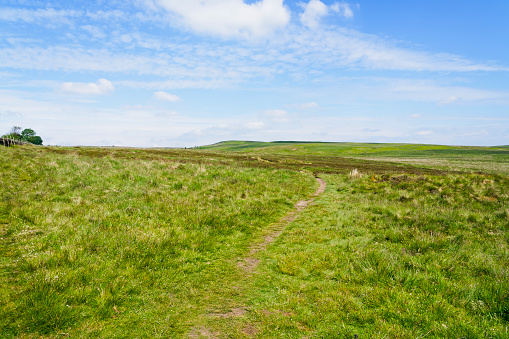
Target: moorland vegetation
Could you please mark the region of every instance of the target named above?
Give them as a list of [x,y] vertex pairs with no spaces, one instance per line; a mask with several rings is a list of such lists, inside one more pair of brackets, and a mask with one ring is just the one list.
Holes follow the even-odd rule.
[[[0,330],[1,338],[51,338],[70,337],[93,338],[305,338],[508,338],[509,326],[509,148],[470,148],[424,145],[308,143],[229,143],[214,144],[204,150],[18,146],[0,149]],[[315,175],[327,182],[327,190],[281,229],[281,221],[299,200],[307,199],[316,189]],[[255,256],[257,267],[251,270],[239,265],[253,247],[273,235],[276,228],[283,232]]]

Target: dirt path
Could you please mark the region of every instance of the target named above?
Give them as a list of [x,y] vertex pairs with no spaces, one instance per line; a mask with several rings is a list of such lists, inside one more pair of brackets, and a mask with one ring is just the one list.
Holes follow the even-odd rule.
[[[244,269],[248,272],[253,272],[259,264],[259,260],[253,257],[259,252],[262,251],[279,236],[287,225],[293,221],[300,213],[304,209],[316,199],[312,198],[308,200],[301,200],[294,205],[296,209],[285,216],[272,228],[272,232],[264,237],[264,242],[254,245],[250,249],[248,256],[238,262],[238,266]],[[319,188],[317,190],[312,196],[317,197],[326,190],[326,182],[322,179],[317,177],[316,179],[319,184]]]
[[[251,246],[248,255],[244,258],[239,259],[237,266],[245,270],[245,271],[248,276],[255,271],[259,264],[259,260],[255,258],[256,254],[266,249],[268,245],[275,241],[281,234],[287,225],[296,219],[299,214],[315,200],[318,196],[324,192],[326,188],[326,184],[324,180],[317,177],[316,179],[320,186],[310,199],[298,201],[295,205],[295,210],[286,215],[277,223],[271,227],[269,234],[264,237],[264,242]],[[217,338],[222,336],[217,332],[212,332],[204,326],[193,328],[189,334],[188,338]],[[241,317],[248,311],[245,307],[234,307],[227,313],[211,313],[207,315],[211,318],[222,318]],[[256,335],[256,329],[249,324],[243,331],[248,337]]]

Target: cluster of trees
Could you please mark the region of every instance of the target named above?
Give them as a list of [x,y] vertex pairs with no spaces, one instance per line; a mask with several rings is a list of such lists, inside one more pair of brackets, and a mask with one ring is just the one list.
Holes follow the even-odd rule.
[[35,131],[34,130],[29,128],[22,130],[21,131],[21,127],[17,126],[13,126],[10,132],[2,136],[2,138],[8,138],[12,139],[31,143],[37,145],[42,145],[43,141],[40,136],[37,136]]

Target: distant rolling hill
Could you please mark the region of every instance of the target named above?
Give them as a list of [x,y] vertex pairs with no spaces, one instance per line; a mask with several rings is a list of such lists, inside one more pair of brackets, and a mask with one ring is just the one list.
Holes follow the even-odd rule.
[[301,156],[310,155],[387,160],[443,168],[453,168],[457,166],[467,170],[478,170],[503,173],[509,173],[509,145],[485,147],[479,146],[456,146],[421,144],[387,143],[367,143],[333,142],[295,141],[277,141],[271,142],[249,141],[224,141],[218,143],[199,147],[199,149],[208,150],[234,152],[264,155],[282,155]]

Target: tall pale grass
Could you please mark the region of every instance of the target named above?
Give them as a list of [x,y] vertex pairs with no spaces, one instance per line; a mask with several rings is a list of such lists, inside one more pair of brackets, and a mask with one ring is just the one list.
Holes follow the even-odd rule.
[[348,175],[350,179],[359,179],[364,175],[359,171],[357,170],[359,169],[355,169],[351,170],[348,174]]

